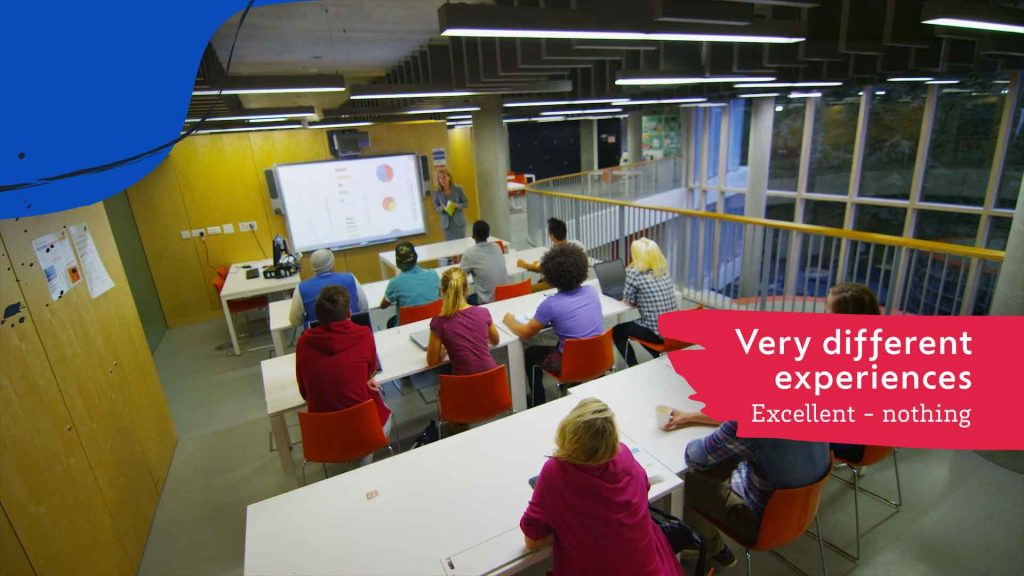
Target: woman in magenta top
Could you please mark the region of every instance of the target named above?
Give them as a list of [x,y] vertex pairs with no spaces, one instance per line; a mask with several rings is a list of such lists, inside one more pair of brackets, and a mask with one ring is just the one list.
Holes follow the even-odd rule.
[[643,467],[635,460],[627,447],[619,442],[613,412],[602,402],[593,397],[581,401],[558,426],[555,454],[543,466],[530,502],[520,524],[530,550],[552,543],[555,576],[614,574],[618,576],[684,576],[682,567],[672,552],[669,542],[651,518],[648,507],[648,492],[650,485]]
[[442,309],[440,315],[432,319],[430,325],[430,336],[427,349],[427,363],[433,366],[443,361],[446,352],[450,360],[453,375],[468,375],[487,371],[497,366],[491,355],[489,345],[496,345],[500,337],[487,309],[471,306],[466,301],[468,282],[465,272],[458,268],[451,268],[442,275],[441,282]]

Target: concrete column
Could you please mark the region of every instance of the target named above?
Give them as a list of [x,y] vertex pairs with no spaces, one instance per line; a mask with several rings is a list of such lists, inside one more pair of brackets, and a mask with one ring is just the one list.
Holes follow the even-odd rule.
[[994,294],[990,314],[994,316],[1005,315],[1024,315],[1024,180],[1022,180],[1006,246],[1005,255]]
[[634,164],[642,160],[642,112],[638,111],[628,113],[627,124],[627,134],[628,160],[630,164]]
[[[748,160],[748,183],[745,201],[745,216],[759,218],[765,217],[771,143],[774,114],[774,98],[753,98]],[[755,229],[747,227],[744,233],[744,252],[740,288],[740,296],[749,296],[756,295],[760,282],[760,273],[763,244],[763,229]]]
[[579,127],[581,171],[585,172],[590,171],[598,170],[598,151],[597,144],[598,135],[597,120],[579,120]]
[[[473,142],[480,218],[490,223],[491,235],[511,241],[511,236],[506,178],[509,166],[508,140],[506,131],[502,118],[502,105],[501,98],[497,96],[478,97],[477,104],[482,108],[473,114]],[[469,223],[470,232],[473,223]]]

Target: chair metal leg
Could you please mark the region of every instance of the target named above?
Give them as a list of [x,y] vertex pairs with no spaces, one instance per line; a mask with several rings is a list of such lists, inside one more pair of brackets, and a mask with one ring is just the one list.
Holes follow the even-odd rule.
[[326,463],[322,463],[322,466],[324,474],[325,479],[329,478],[328,477],[328,472],[326,467]]
[[747,576],[752,576],[752,558],[749,548],[746,551],[746,566]]
[[307,461],[303,459],[303,462],[301,466],[302,472],[302,485],[305,486],[307,485],[306,471],[306,467]]
[[828,572],[824,549],[822,532],[820,526],[820,519],[817,514],[815,517],[815,525],[818,536],[819,551],[821,562],[823,576],[828,576]]
[[853,555],[855,560],[859,560],[860,554],[860,532],[859,509],[859,483],[860,471],[856,468],[852,468],[853,472],[855,515],[855,554]]
[[898,463],[898,457],[899,450],[898,448],[894,450],[892,456],[894,469],[896,481],[897,493],[897,500],[895,504],[897,509],[902,506],[902,494],[900,477]]

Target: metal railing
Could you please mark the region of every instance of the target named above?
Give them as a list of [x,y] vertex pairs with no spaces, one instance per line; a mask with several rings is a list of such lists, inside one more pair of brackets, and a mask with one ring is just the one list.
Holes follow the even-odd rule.
[[[682,299],[716,308],[823,312],[827,290],[837,282],[857,282],[868,285],[877,295],[885,313],[925,315],[987,315],[1004,256],[1001,251],[841,229],[686,209],[678,161],[663,160],[626,167],[551,178],[527,186],[531,243],[542,245],[546,219],[554,216],[567,222],[570,236],[588,246],[588,255],[599,260],[620,259],[629,264],[629,245],[634,238],[647,237],[658,242],[665,254]],[[672,205],[651,205],[651,197],[668,200]],[[637,170],[638,176],[625,175],[622,170]]]

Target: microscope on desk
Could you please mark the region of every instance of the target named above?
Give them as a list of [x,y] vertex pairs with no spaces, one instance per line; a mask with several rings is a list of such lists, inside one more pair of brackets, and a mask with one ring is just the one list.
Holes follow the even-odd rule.
[[301,253],[297,252],[293,254],[289,253],[287,241],[280,235],[276,235],[273,241],[273,264],[263,270],[263,277],[269,279],[275,279],[286,278],[299,272],[301,264],[300,261]]

